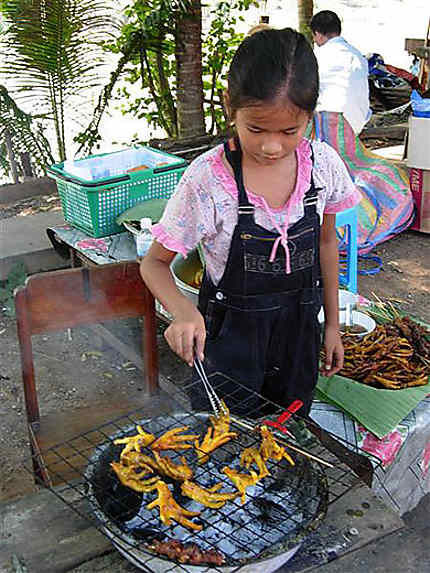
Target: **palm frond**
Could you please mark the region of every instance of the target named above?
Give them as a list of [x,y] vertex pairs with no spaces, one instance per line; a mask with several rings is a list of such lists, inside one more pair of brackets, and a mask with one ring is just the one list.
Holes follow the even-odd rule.
[[60,158],[65,159],[64,127],[66,111],[71,96],[100,84],[98,73],[99,68],[104,65],[102,42],[114,37],[114,31],[119,29],[109,0],[2,0],[0,6],[6,22],[6,30],[0,37],[0,55],[6,64],[0,67],[0,72],[6,79],[11,78],[15,89],[21,96],[28,93],[37,98],[40,107],[54,119]]
[[[32,116],[21,110],[12,98],[5,87],[0,85],[0,145],[4,147],[4,139],[6,132],[10,136],[13,148],[17,156],[24,152],[29,153],[35,175],[41,175],[45,173],[45,167],[53,163],[54,161],[49,144],[40,125],[36,122]],[[10,167],[6,158],[6,153],[2,154],[2,161],[0,161],[0,169],[8,176]]]

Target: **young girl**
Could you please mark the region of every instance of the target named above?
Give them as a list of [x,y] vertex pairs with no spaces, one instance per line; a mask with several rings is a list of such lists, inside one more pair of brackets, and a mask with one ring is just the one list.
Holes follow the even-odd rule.
[[[218,370],[286,408],[295,398],[303,401],[302,415],[309,412],[318,374],[320,332],[317,315],[321,305],[321,288],[324,283],[325,331],[324,335],[325,355],[324,373],[329,376],[342,368],[343,350],[338,328],[338,252],[335,224],[336,213],[357,204],[360,198],[339,155],[325,143],[307,141],[303,136],[318,99],[318,69],[313,51],[303,35],[289,28],[281,30],[269,29],[258,31],[244,40],[234,56],[229,73],[226,106],[236,133],[235,138],[201,155],[186,170],[159,223],[153,227],[154,243],[141,264],[141,274],[147,285],[174,318],[164,334],[171,348],[192,366],[194,353],[207,361],[211,370]],[[177,288],[168,267],[178,251],[184,257],[201,242],[206,266],[197,309]]]

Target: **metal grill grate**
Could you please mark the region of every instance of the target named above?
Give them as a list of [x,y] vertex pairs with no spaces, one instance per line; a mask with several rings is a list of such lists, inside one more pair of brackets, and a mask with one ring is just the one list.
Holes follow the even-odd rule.
[[[210,407],[203,392],[201,382],[194,380],[151,398],[146,406],[49,449],[39,455],[39,463],[43,461],[45,485],[47,481],[55,494],[74,510],[110,538],[115,547],[130,561],[144,571],[173,572],[238,571],[259,562],[264,571],[274,570],[282,565],[279,559],[293,551],[310,531],[316,528],[323,518],[329,505],[361,479],[370,485],[373,469],[369,458],[361,455],[359,449],[335,439],[311,421],[292,415],[285,425],[294,437],[271,429],[279,444],[284,445],[295,461],[295,466],[290,466],[286,460],[266,462],[271,474],[247,490],[246,501],[243,505],[239,496],[218,509],[210,509],[182,495],[179,483],[166,478],[176,501],[187,510],[198,511],[200,515],[190,518],[203,529],[196,532],[173,522],[169,527],[160,522],[158,508],[150,510],[145,506],[156,498],[157,492],[138,493],[122,485],[110,467],[110,462],[118,460],[123,446],[113,444],[115,438],[136,435],[136,424],[158,437],[168,430],[188,425],[187,433],[199,434],[202,438],[210,425],[207,411]],[[222,482],[221,492],[234,491],[234,486],[222,469],[226,466],[248,473],[239,463],[241,453],[245,447],[259,447],[261,436],[255,428],[265,419],[275,419],[284,411],[280,407],[220,373],[209,375],[210,382],[229,407],[231,414],[231,431],[237,432],[237,437],[213,452],[206,464],[198,464],[195,449],[162,452],[177,464],[183,455],[194,472],[194,480],[205,489]],[[199,406],[200,412],[193,411],[192,406]],[[276,563],[275,569],[270,569],[270,563]],[[192,561],[180,563],[185,557]]]

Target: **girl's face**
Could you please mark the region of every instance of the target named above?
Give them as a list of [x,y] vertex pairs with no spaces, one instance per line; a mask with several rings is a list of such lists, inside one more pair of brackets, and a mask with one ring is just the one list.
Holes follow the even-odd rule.
[[287,106],[276,103],[270,104],[262,103],[256,105],[240,108],[234,115],[235,124],[244,157],[259,165],[273,165],[292,155],[303,137],[310,117],[309,113],[291,104]]

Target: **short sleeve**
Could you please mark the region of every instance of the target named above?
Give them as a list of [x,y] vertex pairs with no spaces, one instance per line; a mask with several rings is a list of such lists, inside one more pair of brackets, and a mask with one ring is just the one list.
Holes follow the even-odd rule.
[[318,147],[317,158],[317,172],[323,183],[325,195],[325,200],[324,213],[329,214],[334,214],[353,207],[361,201],[362,197],[361,192],[354,183],[343,161],[335,149],[325,143],[320,143]]
[[197,246],[201,240],[213,237],[216,233],[214,204],[211,193],[211,184],[210,167],[201,155],[187,168],[179,182],[174,193],[168,202],[159,223],[152,227],[153,237],[167,249],[172,251],[181,253],[184,257]]

